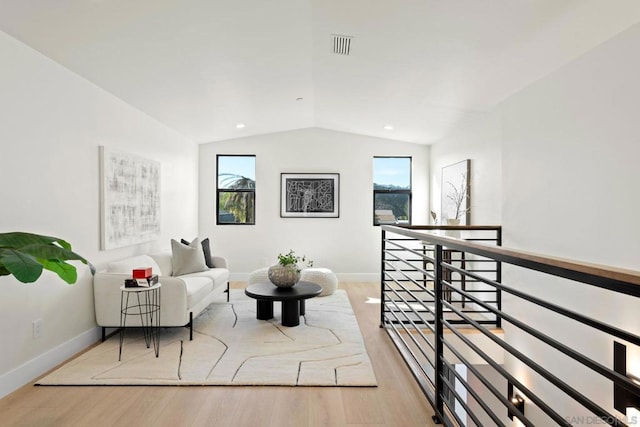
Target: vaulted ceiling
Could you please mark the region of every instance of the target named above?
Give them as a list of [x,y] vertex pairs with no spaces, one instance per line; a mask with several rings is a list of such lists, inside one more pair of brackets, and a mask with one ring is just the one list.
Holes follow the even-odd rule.
[[[426,144],[439,140],[453,128],[487,112],[511,94],[638,22],[640,18],[640,0],[46,0],[0,0],[0,29],[198,143],[308,127],[317,127]],[[350,36],[349,55],[334,53],[333,35]]]

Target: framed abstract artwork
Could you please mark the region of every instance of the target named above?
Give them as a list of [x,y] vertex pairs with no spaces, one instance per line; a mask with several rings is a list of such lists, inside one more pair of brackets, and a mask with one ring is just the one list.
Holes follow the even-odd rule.
[[100,147],[101,244],[100,248],[104,250],[127,246],[154,240],[160,237],[160,189],[161,175],[159,162],[147,159],[103,146]]
[[281,217],[326,218],[339,218],[339,173],[281,173]]
[[441,195],[441,217],[445,224],[466,225],[470,225],[470,192],[469,188],[470,166],[470,160],[468,159],[442,168]]

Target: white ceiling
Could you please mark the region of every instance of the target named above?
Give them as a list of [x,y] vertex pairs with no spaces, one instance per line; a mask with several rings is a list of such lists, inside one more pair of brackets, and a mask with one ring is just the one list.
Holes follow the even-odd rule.
[[[443,137],[448,131],[493,108],[502,99],[640,21],[640,0],[49,0],[0,0],[0,29],[56,61],[193,140],[200,143],[312,126],[419,143],[431,143]],[[331,53],[333,33],[354,36],[349,57]],[[237,122],[246,124],[245,129],[236,129]],[[391,131],[382,129],[387,123],[395,128]]]

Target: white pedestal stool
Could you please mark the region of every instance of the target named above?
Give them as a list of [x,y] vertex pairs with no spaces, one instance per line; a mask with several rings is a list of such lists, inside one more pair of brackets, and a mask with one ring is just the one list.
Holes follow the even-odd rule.
[[255,284],[261,282],[269,282],[268,273],[268,267],[264,267],[254,271],[249,274],[248,283],[248,285]]
[[328,268],[307,268],[302,270],[301,275],[301,280],[302,280],[318,284],[323,288],[322,292],[319,296],[327,296],[333,294],[337,288],[338,282],[337,276]]

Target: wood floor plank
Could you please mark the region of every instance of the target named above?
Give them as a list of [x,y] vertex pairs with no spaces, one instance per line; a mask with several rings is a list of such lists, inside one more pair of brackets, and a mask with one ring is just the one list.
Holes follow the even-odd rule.
[[[37,387],[27,385],[0,400],[0,425],[9,427],[74,426],[82,427],[123,426],[143,427],[147,426],[238,427],[268,426],[277,427],[365,426],[369,425],[393,427],[420,426],[434,426],[431,417],[433,411],[384,330],[379,327],[379,285],[374,283],[342,282],[339,287],[347,291],[365,342],[378,382],[378,387],[146,387]],[[231,287],[243,288],[246,284],[236,281]]]
[[344,409],[342,393],[343,388],[331,387],[315,387],[310,389],[309,397],[310,401],[308,427],[341,427],[347,425],[347,418]]
[[295,427],[308,425],[310,402],[310,387],[304,387],[299,388],[293,387],[275,387],[270,395],[272,407],[272,411],[270,421],[268,425],[272,427]]

